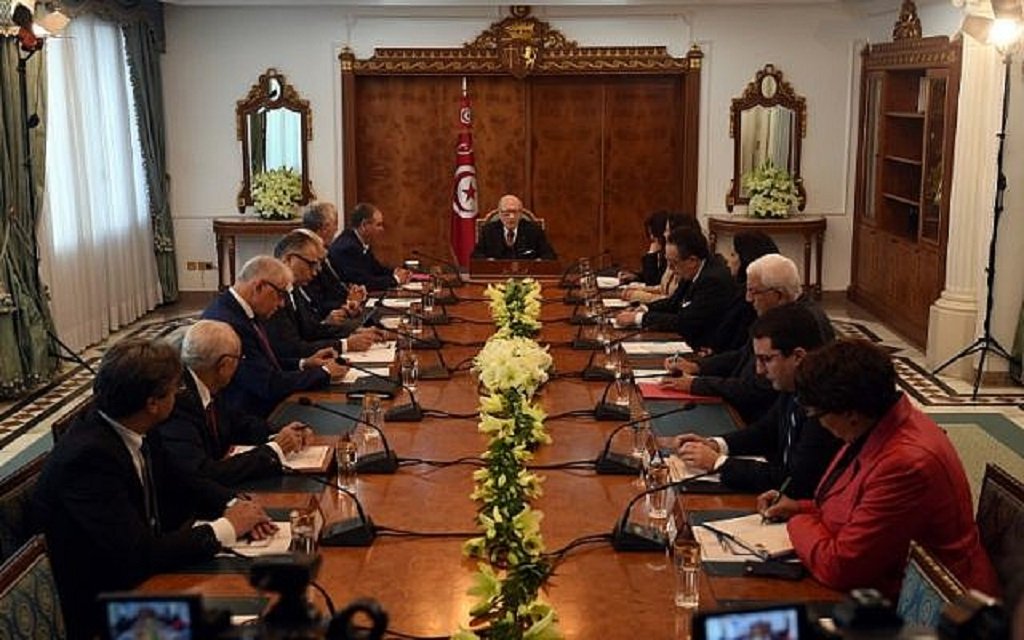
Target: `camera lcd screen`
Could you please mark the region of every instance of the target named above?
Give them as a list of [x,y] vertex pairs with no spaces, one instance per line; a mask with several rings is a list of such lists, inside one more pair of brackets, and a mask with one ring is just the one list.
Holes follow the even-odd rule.
[[699,615],[696,620],[696,631],[695,638],[706,640],[795,640],[801,639],[802,608],[798,606],[788,606],[744,611],[707,613]]
[[199,637],[197,626],[200,609],[198,597],[184,595],[179,597],[137,595],[101,596],[104,618],[104,640],[132,640],[139,638],[166,640],[192,640]]

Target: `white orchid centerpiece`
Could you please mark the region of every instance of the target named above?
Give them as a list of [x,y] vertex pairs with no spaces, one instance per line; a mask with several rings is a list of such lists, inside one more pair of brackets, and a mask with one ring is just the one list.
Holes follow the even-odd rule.
[[547,349],[529,338],[515,337],[506,338],[492,336],[474,359],[474,368],[478,373],[481,384],[490,392],[515,389],[520,391],[531,398],[538,388],[548,380],[553,360]]
[[296,208],[302,196],[301,178],[292,168],[277,168],[258,173],[253,176],[251,190],[254,208],[262,219],[290,219],[295,216]]
[[489,301],[492,317],[497,327],[496,336],[505,337],[534,335],[542,326],[539,320],[541,308],[541,287],[532,277],[520,280],[510,279],[504,283],[488,285],[484,292]]
[[761,218],[787,218],[799,202],[799,193],[793,177],[786,170],[775,167],[771,160],[766,160],[763,164],[743,177],[743,185],[749,196],[748,211],[750,216]]

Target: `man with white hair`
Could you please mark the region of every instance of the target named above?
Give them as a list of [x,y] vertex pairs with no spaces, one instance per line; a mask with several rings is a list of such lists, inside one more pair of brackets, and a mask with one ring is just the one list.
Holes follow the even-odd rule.
[[516,196],[508,193],[499,199],[497,219],[487,223],[481,230],[478,242],[472,253],[472,258],[505,259],[534,259],[555,260],[556,255],[540,225],[523,217],[523,202]]
[[[241,341],[229,324],[212,320],[200,320],[189,328],[182,343],[181,356],[185,368],[173,411],[168,419],[157,427],[165,447],[177,467],[184,473],[208,478],[226,487],[233,487],[249,479],[274,476],[280,473],[286,455],[301,450],[313,434],[308,427],[298,422],[288,424],[270,438],[270,428],[266,420],[230,407],[220,393],[234,377],[243,356]],[[227,455],[232,445],[256,445],[251,450],[232,456]]]
[[331,246],[339,227],[337,210],[334,204],[327,202],[316,202],[308,205],[301,211],[302,229],[318,237],[323,243],[324,255],[321,259],[321,267],[311,282],[304,287],[321,319],[325,319],[330,313],[340,310],[359,310],[367,296],[366,288],[362,285],[346,283],[330,260],[326,259],[326,248]]
[[[674,360],[666,362],[666,369],[676,377],[666,378],[664,385],[695,394],[720,397],[737,410],[746,422],[753,422],[772,406],[777,395],[768,381],[757,375],[751,342],[749,338],[742,348],[692,360]],[[747,270],[746,298],[759,316],[772,309],[795,301],[810,310],[817,322],[820,334],[826,342],[834,339],[834,332],[824,311],[808,296],[802,296],[800,279],[795,262],[779,254],[767,254],[749,264]]]
[[228,404],[237,409],[265,417],[281,401],[294,392],[325,387],[333,380],[340,380],[348,369],[336,362],[337,353],[331,348],[322,349],[309,357],[291,358],[278,356],[271,344],[263,322],[275,313],[285,302],[293,275],[281,261],[269,256],[257,256],[244,263],[234,284],[211,302],[202,315],[203,319],[219,320],[229,324],[241,340],[243,358],[233,379],[223,391]]

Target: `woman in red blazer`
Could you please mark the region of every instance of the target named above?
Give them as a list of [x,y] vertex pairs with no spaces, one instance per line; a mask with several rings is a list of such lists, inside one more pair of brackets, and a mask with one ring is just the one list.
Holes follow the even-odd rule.
[[981,543],[973,515],[971,493],[960,459],[945,433],[896,389],[896,373],[888,355],[864,340],[841,340],[809,354],[798,370],[796,382],[799,399],[809,415],[817,415],[821,424],[846,443],[834,457],[812,500],[795,501],[771,491],[759,497],[758,506],[767,517],[788,519],[787,528],[797,554],[813,576],[826,585],[841,590],[873,586],[892,599],[898,596],[911,540],[916,540],[968,586],[996,596],[1000,591],[993,568]]

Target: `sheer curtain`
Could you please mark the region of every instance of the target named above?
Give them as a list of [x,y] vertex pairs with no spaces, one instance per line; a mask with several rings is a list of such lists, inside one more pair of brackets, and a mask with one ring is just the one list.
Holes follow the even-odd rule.
[[144,172],[121,32],[118,25],[83,15],[72,22],[65,37],[48,41],[48,89],[52,108],[47,113],[46,188],[39,239],[42,256],[42,271],[52,293],[52,312],[59,337],[76,350],[103,339],[112,331],[141,316],[160,301],[161,291],[154,257]]

